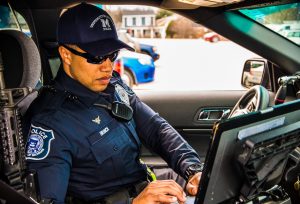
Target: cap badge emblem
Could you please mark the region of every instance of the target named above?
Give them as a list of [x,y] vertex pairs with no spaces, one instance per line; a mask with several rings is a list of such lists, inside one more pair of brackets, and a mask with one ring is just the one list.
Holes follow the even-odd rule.
[[98,21],[102,22],[101,23],[101,27],[102,25],[103,30],[112,30],[110,23],[110,22],[114,22],[107,16],[105,15],[101,15],[99,16],[95,19],[93,21],[90,25],[90,28],[93,28]]

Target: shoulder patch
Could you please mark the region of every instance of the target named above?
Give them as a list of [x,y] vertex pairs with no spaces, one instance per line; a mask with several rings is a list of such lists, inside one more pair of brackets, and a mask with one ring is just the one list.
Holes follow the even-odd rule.
[[28,139],[26,146],[26,159],[37,160],[41,160],[47,157],[50,151],[51,141],[55,139],[54,134],[52,130],[47,130],[40,127],[37,127],[33,125],[31,125],[31,126]]

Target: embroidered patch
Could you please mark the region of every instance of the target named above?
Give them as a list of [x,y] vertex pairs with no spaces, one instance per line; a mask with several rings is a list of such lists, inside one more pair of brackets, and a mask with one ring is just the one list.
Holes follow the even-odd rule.
[[115,89],[118,95],[122,101],[128,105],[130,105],[129,99],[128,95],[126,91],[121,85],[117,84],[115,85]]
[[31,125],[29,136],[26,147],[26,159],[39,160],[41,160],[47,157],[50,151],[51,140],[55,139],[55,138],[52,130],[46,130],[40,127],[37,127],[33,125]]

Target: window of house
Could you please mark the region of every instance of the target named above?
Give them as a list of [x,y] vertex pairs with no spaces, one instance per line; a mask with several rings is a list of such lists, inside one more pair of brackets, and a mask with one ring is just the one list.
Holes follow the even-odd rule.
[[132,25],[135,26],[136,24],[136,17],[133,17],[132,20]]
[[145,26],[145,17],[142,17],[142,25]]
[[127,22],[127,17],[124,18],[125,22],[125,27],[129,26],[128,25]]

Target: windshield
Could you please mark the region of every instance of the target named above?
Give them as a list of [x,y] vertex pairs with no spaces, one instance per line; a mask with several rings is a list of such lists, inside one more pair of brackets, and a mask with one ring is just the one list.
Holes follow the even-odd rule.
[[300,3],[294,3],[292,4],[280,5],[274,6],[264,7],[253,9],[245,9],[239,10],[240,12],[259,23],[267,27],[272,30],[291,41],[299,45],[300,45]]

